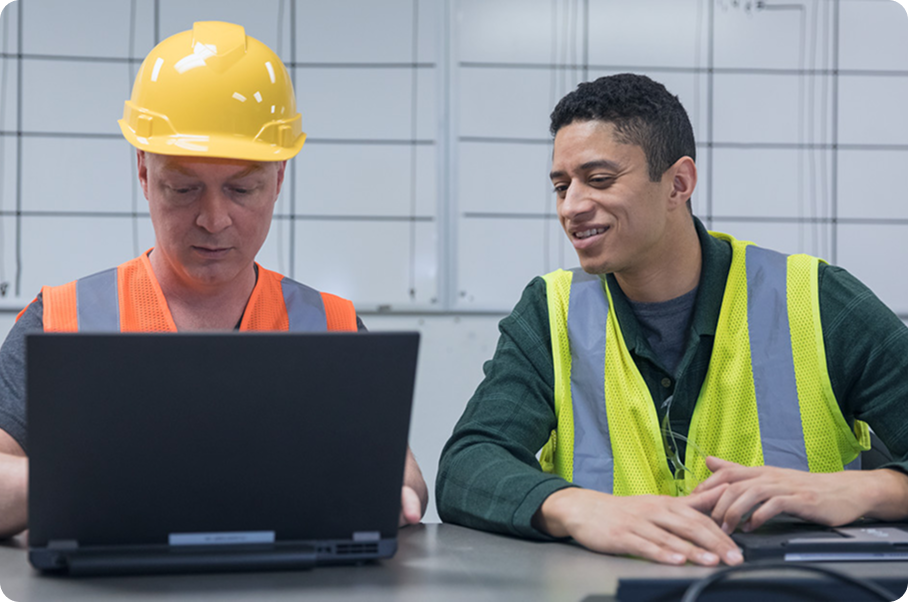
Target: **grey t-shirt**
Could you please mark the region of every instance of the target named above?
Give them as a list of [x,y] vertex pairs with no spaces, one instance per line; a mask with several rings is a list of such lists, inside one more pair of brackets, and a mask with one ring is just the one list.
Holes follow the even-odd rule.
[[[6,431],[27,453],[27,439],[25,397],[25,338],[28,333],[43,332],[43,300],[40,293],[35,301],[31,303],[10,331],[0,350],[0,429]],[[357,318],[357,330],[362,331],[367,330],[358,315]]]
[[665,369],[672,374],[677,374],[677,367],[683,355],[698,286],[684,295],[664,302],[645,303],[628,300],[649,345]]

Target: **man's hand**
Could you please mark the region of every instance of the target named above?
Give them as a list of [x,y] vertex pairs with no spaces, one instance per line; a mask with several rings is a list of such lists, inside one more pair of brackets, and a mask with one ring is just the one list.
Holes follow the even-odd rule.
[[401,508],[399,520],[399,526],[403,527],[410,524],[415,524],[420,522],[422,515],[421,502],[415,490],[409,486],[403,485],[401,495]]
[[[831,473],[807,473],[802,471],[772,467],[746,467],[714,457],[707,457],[706,464],[714,474],[695,489],[695,494],[707,494],[719,489],[723,490],[711,511],[712,518],[725,533],[730,533],[744,520],[742,528],[746,532],[755,529],[774,516],[785,513],[813,522],[830,526],[846,524],[863,517],[897,521],[908,516],[908,476],[894,470],[846,471]],[[745,515],[752,510],[748,519]]]
[[27,500],[28,458],[21,456],[0,452],[0,539],[5,539],[23,531],[27,525]]
[[428,502],[428,490],[421,472],[412,452],[408,446],[405,464],[404,479],[401,495],[401,508],[398,526],[402,527],[411,524],[419,523],[426,510]]
[[726,487],[716,487],[706,493],[677,498],[666,496],[644,496],[618,497],[586,489],[572,488],[557,491],[547,498],[535,515],[533,523],[536,528],[555,537],[572,537],[580,544],[594,551],[615,554],[629,554],[668,564],[683,564],[688,561],[710,567],[721,562],[731,565],[742,563],[743,558],[736,544],[704,513],[709,512]]

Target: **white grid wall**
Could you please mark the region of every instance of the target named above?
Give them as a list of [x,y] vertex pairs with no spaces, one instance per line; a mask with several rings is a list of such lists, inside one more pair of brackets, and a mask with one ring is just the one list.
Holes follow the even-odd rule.
[[900,314],[908,317],[908,283],[891,275],[908,253],[908,197],[899,185],[908,159],[908,122],[904,109],[908,93],[908,14],[891,0],[811,0],[791,1],[696,0],[461,0],[457,32],[456,191],[458,240],[457,307],[499,308],[512,306],[521,288],[535,275],[579,264],[558,225],[548,176],[552,151],[547,118],[556,101],[582,81],[627,70],[647,74],[677,94],[691,116],[698,144],[699,185],[693,199],[694,212],[710,227],[781,251],[813,253],[850,269]]
[[0,249],[0,275],[12,306],[29,301],[43,284],[60,284],[129,259],[154,244],[145,200],[136,184],[134,152],[122,137],[117,124],[142,57],[161,39],[189,28],[197,20],[222,20],[243,24],[247,32],[276,50],[292,74],[307,141],[291,169],[276,209],[272,230],[258,258],[262,264],[322,289],[349,297],[368,310],[383,305],[430,308],[436,304],[438,120],[437,65],[439,3],[427,0],[395,0],[324,3],[286,0],[259,0],[255,3],[200,0],[20,0],[3,11],[1,24],[3,97],[0,124],[4,152],[0,210],[3,238]]
[[156,42],[201,20],[232,20],[276,50],[292,72],[308,141],[294,164],[259,261],[313,286],[350,297],[363,311],[505,313],[532,276],[578,263],[557,223],[548,175],[551,151],[547,116],[558,99],[582,81],[625,70],[646,73],[680,96],[695,125],[700,176],[693,209],[710,227],[784,251],[812,252],[852,270],[902,316],[908,316],[908,283],[891,275],[908,252],[908,203],[900,181],[908,158],[908,14],[893,0],[339,0],[328,2],[302,0],[19,0],[2,11],[0,33],[0,304],[22,307],[45,284],[59,284],[129,259],[154,243],[145,202],[135,182],[134,156],[116,127],[140,60]]

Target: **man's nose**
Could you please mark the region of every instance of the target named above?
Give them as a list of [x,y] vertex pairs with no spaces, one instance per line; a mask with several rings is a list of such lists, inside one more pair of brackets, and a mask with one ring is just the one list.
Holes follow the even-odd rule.
[[198,214],[196,220],[196,225],[205,230],[212,233],[217,233],[224,230],[232,224],[232,220],[230,215],[231,203],[230,199],[226,198],[220,191],[206,191],[201,200]]
[[587,189],[580,183],[576,182],[572,182],[568,187],[560,204],[559,209],[562,217],[573,219],[583,214],[592,210],[592,202],[587,193]]

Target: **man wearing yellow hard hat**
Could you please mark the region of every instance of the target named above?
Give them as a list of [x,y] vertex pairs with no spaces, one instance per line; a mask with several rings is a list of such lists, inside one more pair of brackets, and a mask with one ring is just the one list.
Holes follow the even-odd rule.
[[[24,382],[25,334],[35,331],[79,331],[166,332],[204,330],[353,331],[364,328],[349,300],[316,290],[259,266],[254,260],[268,233],[288,161],[300,151],[305,140],[290,77],[278,56],[238,25],[219,22],[203,22],[158,44],[143,61],[119,125],[126,139],[136,148],[138,178],[147,198],[157,246],[137,258],[110,269],[61,286],[44,287],[38,296],[19,316],[0,352],[0,537],[16,534],[27,526],[27,469]],[[413,454],[408,450],[402,495],[401,524],[419,522],[427,504],[427,488]]]

